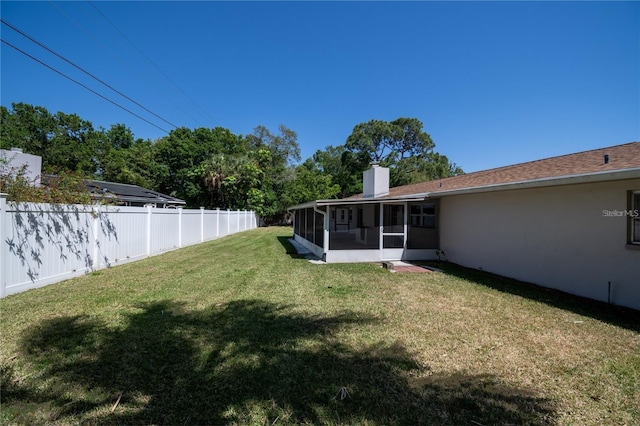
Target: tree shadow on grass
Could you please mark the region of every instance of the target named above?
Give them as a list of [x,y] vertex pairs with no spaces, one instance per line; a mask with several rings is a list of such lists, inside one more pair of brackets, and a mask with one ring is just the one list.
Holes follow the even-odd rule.
[[447,262],[439,263],[425,262],[442,270],[446,273],[462,279],[471,281],[490,288],[540,302],[558,308],[569,311],[636,332],[640,332],[640,311],[614,305],[570,294],[559,290],[548,288],[533,284],[470,268]]
[[360,348],[351,347],[339,339],[340,331],[372,325],[376,320],[351,312],[331,317],[304,315],[290,307],[249,300],[213,306],[201,311],[186,311],[182,305],[171,302],[147,304],[127,314],[122,326],[108,326],[87,316],[65,317],[43,321],[27,331],[21,342],[21,353],[38,371],[28,383],[18,380],[9,368],[2,369],[3,405],[9,420],[27,423],[42,421],[42,412],[49,412],[45,422],[107,424],[386,424],[544,424],[553,422],[555,410],[550,401],[527,390],[510,387],[489,374],[434,376],[428,366],[420,366],[401,344],[379,343]]

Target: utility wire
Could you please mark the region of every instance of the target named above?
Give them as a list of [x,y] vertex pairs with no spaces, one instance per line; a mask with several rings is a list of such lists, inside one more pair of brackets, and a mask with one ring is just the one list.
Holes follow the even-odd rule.
[[121,31],[90,1],[88,0],[86,1],[112,26],[116,29],[120,35],[124,38],[159,72],[190,101],[196,106],[209,118],[215,122],[217,121],[203,108],[197,103],[168,76],[140,49]]
[[1,18],[0,17],[0,22],[23,36],[56,56],[74,67],[110,89],[156,117],[175,128],[179,127],[155,113],[136,101],[102,80],[83,68],[51,49],[45,45]]
[[[61,14],[69,20],[107,53],[135,75],[142,84],[148,83],[148,76],[144,76],[137,70],[131,66],[130,61],[126,61],[116,52],[102,44],[98,39],[79,22],[73,18],[51,0],[47,1]],[[174,101],[173,98],[169,97],[165,91],[154,88],[155,92],[161,96],[167,101],[180,111],[202,127],[205,127],[201,122]],[[96,17],[87,11],[84,5],[81,4],[83,12],[90,18],[95,21],[97,21]],[[112,33],[108,33],[120,46],[124,47],[121,41],[115,38]]]
[[60,75],[66,78],[114,105],[120,108],[138,118],[162,131],[169,134],[169,132],[146,119],[115,102],[78,81],[70,77],[58,70],[31,55],[10,43],[5,40],[0,38],[1,42],[16,50],[24,55],[46,67]]

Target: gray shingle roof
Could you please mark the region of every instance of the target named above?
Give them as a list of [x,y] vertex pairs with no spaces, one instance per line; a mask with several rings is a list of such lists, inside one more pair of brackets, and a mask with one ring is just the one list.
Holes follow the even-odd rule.
[[86,180],[85,185],[91,194],[93,198],[103,200],[115,200],[130,203],[156,204],[179,205],[184,205],[185,201],[162,193],[134,185],[93,180]]
[[[381,198],[389,198],[406,196],[416,194],[429,194],[434,196],[438,194],[456,190],[463,190],[514,183],[578,175],[593,174],[604,172],[640,168],[640,142],[630,142],[630,143],[549,158],[497,168],[441,179],[439,179],[391,188],[389,194]],[[362,193],[347,199],[362,198]],[[605,155],[609,157],[605,163]]]

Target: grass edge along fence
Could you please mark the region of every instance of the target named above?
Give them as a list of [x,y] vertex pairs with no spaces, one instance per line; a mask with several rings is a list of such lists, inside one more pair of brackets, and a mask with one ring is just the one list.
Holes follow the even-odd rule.
[[258,227],[259,220],[253,211],[241,211],[170,208],[108,206],[104,205],[75,205],[9,202],[4,194],[0,194],[0,298],[28,290],[41,287],[104,268],[141,259],[175,249],[211,240]]

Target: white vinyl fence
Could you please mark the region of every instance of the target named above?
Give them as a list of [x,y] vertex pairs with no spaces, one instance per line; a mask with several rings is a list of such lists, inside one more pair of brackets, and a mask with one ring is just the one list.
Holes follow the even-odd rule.
[[22,203],[16,204],[6,201],[5,194],[0,194],[0,298],[13,294],[54,283],[104,268],[141,259],[170,250],[210,240],[257,227],[258,220],[254,212],[213,210],[167,209],[148,207],[122,207],[95,205],[69,205]]

